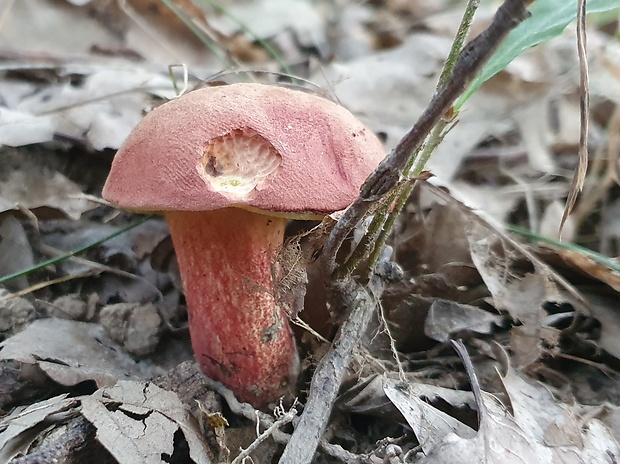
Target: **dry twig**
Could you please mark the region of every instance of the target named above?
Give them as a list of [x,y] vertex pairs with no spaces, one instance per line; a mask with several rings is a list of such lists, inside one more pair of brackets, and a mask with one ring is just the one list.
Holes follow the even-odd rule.
[[402,175],[411,155],[421,145],[435,125],[450,109],[455,100],[462,94],[510,31],[530,16],[527,7],[536,0],[505,0],[496,13],[490,25],[479,35],[466,45],[459,55],[450,77],[434,96],[426,109],[412,128],[362,185],[359,197],[345,212],[332,231],[323,252],[322,257],[327,276],[332,276],[337,268],[336,257],[339,249],[350,232],[357,226],[373,205],[394,189],[401,181]]

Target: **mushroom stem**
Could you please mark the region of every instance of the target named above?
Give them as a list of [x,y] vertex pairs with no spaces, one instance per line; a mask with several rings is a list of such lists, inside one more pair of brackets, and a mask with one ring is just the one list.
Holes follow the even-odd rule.
[[251,212],[237,208],[226,208],[220,210],[200,212],[182,211],[165,211],[165,217],[169,224],[185,292],[188,309],[190,334],[194,352],[203,370],[208,376],[225,384],[242,400],[261,407],[290,392],[298,370],[298,357],[285,312],[277,304],[274,296],[273,263],[276,250],[283,242],[286,219]]

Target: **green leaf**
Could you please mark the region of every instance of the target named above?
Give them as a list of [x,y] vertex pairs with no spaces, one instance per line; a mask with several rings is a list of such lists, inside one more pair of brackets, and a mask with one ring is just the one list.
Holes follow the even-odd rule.
[[[511,32],[508,37],[491,58],[463,95],[459,99],[455,105],[457,111],[469,97],[486,81],[505,68],[511,61],[525,50],[540,43],[548,40],[561,34],[564,30],[577,17],[577,0],[537,0],[530,9],[532,15]],[[620,7],[620,0],[587,0],[587,12],[591,13],[608,11]]]

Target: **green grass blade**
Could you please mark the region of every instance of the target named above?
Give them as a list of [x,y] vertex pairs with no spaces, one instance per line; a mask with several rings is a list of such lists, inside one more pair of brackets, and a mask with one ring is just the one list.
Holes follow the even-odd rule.
[[233,15],[225,8],[212,0],[201,0],[205,3],[209,5],[221,14],[227,17],[255,41],[275,60],[276,60],[282,69],[286,74],[293,75],[292,71],[285,61],[281,54],[266,41],[256,35],[248,26]]
[[141,218],[135,222],[107,236],[100,240],[87,245],[81,248],[42,262],[29,268],[4,276],[0,277],[0,285],[1,285],[13,279],[30,274],[31,273],[44,268],[50,265],[53,265],[85,252],[90,249],[98,246],[116,237],[125,233],[129,230],[138,226],[154,216],[152,214]]
[[227,66],[235,65],[227,56],[221,46],[203,33],[197,25],[193,22],[192,18],[188,15],[171,0],[160,0],[160,2],[170,10],[198,39],[201,43],[213,53],[215,57]]
[[582,246],[572,243],[563,242],[536,234],[526,229],[512,225],[507,225],[505,230],[517,234],[537,242],[548,245],[557,249],[561,249],[573,252],[579,253],[590,258],[596,262],[607,267],[616,272],[620,272],[620,263],[618,260],[608,257]]

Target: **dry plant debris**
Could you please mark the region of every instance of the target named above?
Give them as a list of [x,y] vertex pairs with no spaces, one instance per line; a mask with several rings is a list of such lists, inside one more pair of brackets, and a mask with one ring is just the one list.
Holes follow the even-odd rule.
[[[567,405],[559,405],[544,386],[528,383],[511,369],[502,382],[508,396],[509,405],[502,404],[497,398],[487,394],[483,394],[483,403],[478,405],[480,417],[480,427],[477,433],[470,429],[464,429],[463,425],[419,399],[414,384],[409,391],[398,389],[396,382],[386,382],[384,386],[386,394],[396,405],[418,437],[426,456],[418,461],[424,463],[447,462],[463,462],[516,463],[528,462],[551,463],[561,462],[574,463],[603,462],[620,451],[617,442],[608,428],[600,421],[587,415],[585,421],[581,412]],[[438,443],[436,437],[442,437]]]
[[35,320],[22,331],[1,343],[0,358],[4,361],[16,361],[28,365],[34,365],[56,382],[66,386],[73,386],[85,381],[93,381],[99,386],[112,386],[120,379],[129,378],[148,378],[161,373],[158,368],[150,363],[138,362],[124,352],[122,348],[107,337],[101,325],[97,324],[64,320],[55,318]]
[[15,409],[0,422],[0,458],[4,462],[8,462],[19,453],[28,449],[36,439],[46,421],[52,422],[54,416],[59,421],[75,414],[78,401],[72,398],[67,398],[67,393],[24,407]]
[[175,454],[175,444],[179,439],[176,435],[178,430],[189,445],[189,456],[194,462],[208,464],[212,462],[211,454],[203,439],[199,434],[194,420],[175,393],[163,390],[153,384],[125,381],[119,381],[115,386],[99,390],[92,395],[81,399],[81,414],[94,425],[97,430],[96,438],[116,459],[121,464],[156,463],[165,462]]
[[[380,137],[388,154],[428,106],[466,2],[260,0],[215,2],[208,0],[9,0],[0,5],[0,277],[47,263],[0,286],[0,463],[31,464],[36,462],[171,463],[278,462],[290,440],[311,457],[297,462],[286,451],[282,462],[401,463],[480,462],[614,462],[620,460],[620,319],[618,315],[620,238],[618,172],[620,129],[620,45],[617,22],[618,0],[588,0],[592,14],[587,30],[590,99],[589,170],[579,199],[560,236],[558,232],[580,145],[580,79],[575,27],[523,53],[469,98],[427,167],[435,177],[417,183],[370,283],[375,293],[352,279],[336,291],[329,288],[319,255],[340,212],[322,224],[290,222],[286,240],[272,263],[273,296],[294,322],[301,365],[298,405],[267,414],[237,400],[229,389],[203,376],[193,359],[187,331],[187,313],[166,223],[156,216],[125,232],[134,217],[101,202],[101,192],[114,152],[144,115],[165,101],[212,80],[221,83],[249,81],[298,85],[343,104]],[[341,357],[331,366],[333,374],[314,376],[354,301],[361,317],[351,333],[345,323]],[[474,19],[471,38],[488,26],[499,2],[481,5]],[[361,242],[371,223],[367,217],[345,241],[339,259]],[[335,409],[312,409],[308,394],[326,401],[329,392],[338,392]],[[326,426],[323,432],[306,427],[308,409]],[[577,3],[540,0],[555,6],[553,11],[576,11]],[[56,259],[112,235],[116,237],[66,259]],[[459,338],[468,353],[457,355],[449,343]],[[345,375],[342,385],[332,382],[336,373]],[[300,77],[291,82],[274,71]],[[361,334],[362,344],[346,345]]]

